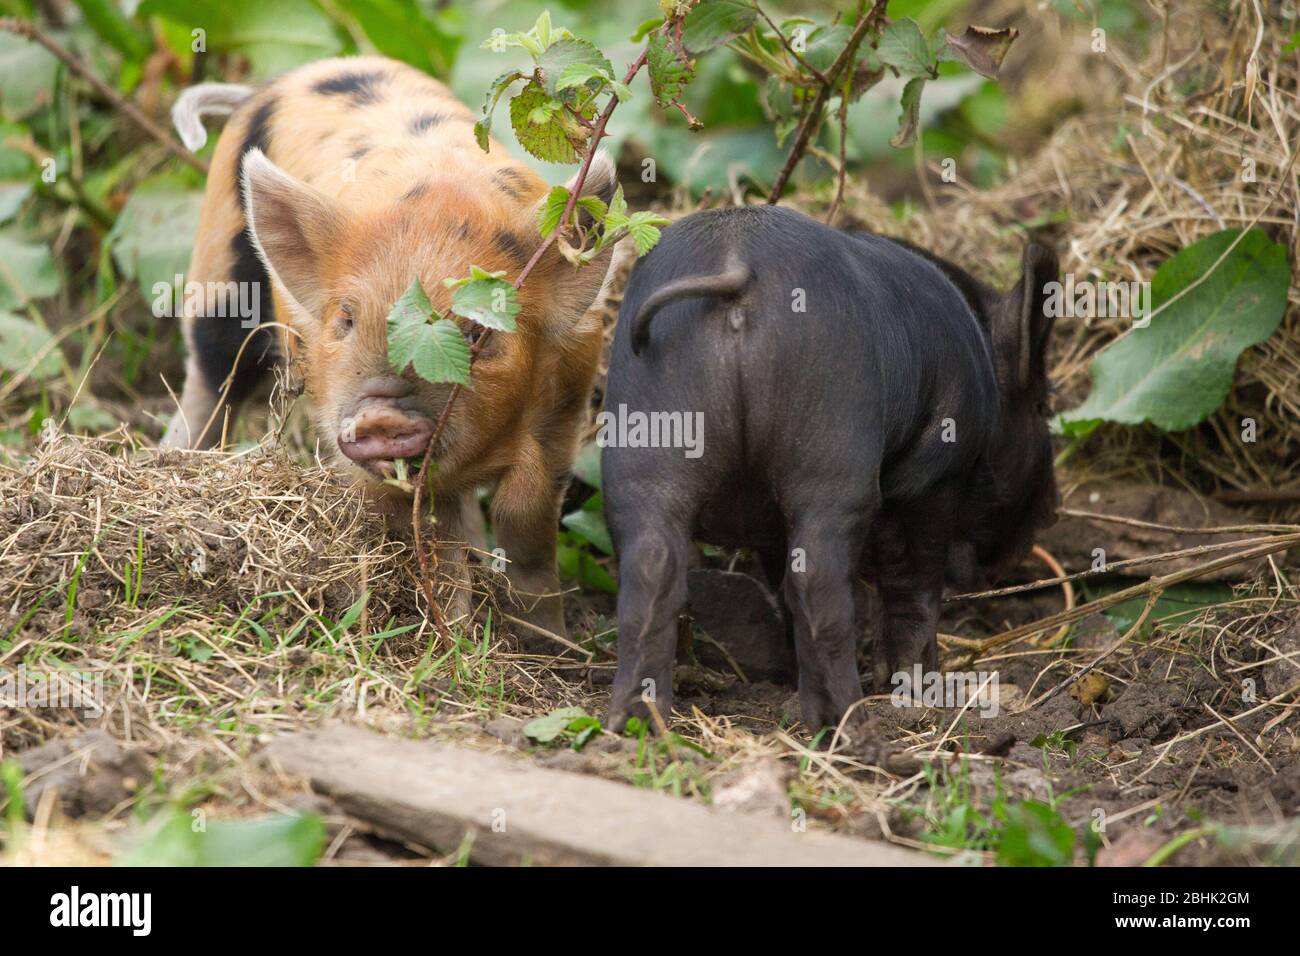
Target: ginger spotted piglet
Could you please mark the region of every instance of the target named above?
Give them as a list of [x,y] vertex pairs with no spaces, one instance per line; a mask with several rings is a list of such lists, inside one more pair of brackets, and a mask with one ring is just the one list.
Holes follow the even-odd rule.
[[[450,296],[441,279],[468,274],[470,265],[517,276],[538,246],[537,214],[548,188],[539,175],[515,161],[497,144],[486,154],[475,143],[472,114],[445,86],[409,66],[379,57],[325,60],[295,70],[258,89],[225,84],[198,86],[184,93],[173,112],[177,127],[191,149],[203,143],[202,115],[231,114],[214,153],[188,280],[209,291],[187,304],[183,327],[190,356],[181,404],[163,440],[168,447],[211,448],[269,370],[286,359],[298,365],[323,452],[366,484],[391,517],[409,510],[409,500],[382,483],[398,460],[422,455],[450,389],[392,369],[387,356],[387,313],[415,278],[420,279],[436,309],[447,314]],[[555,534],[562,493],[588,402],[603,334],[598,319],[584,315],[608,271],[609,251],[578,271],[551,248],[520,289],[516,333],[492,336],[474,365],[471,385],[461,392],[434,451],[437,537],[450,542],[464,538],[463,514],[477,514],[476,487],[492,486],[491,512],[497,545],[504,550],[512,602],[530,621],[560,634],[565,630],[555,564]],[[602,154],[592,165],[583,193],[609,200],[615,187],[612,163]],[[258,307],[253,321],[225,309],[232,283]],[[458,610],[468,610],[468,590],[462,589]],[[480,330],[466,320],[461,326],[470,337]]]

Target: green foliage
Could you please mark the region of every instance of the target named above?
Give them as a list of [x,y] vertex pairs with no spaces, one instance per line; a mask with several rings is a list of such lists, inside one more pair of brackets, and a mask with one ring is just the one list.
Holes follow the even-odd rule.
[[997,847],[997,861],[1000,866],[1069,866],[1072,861],[1076,834],[1053,806],[1039,801],[1027,800],[1002,807],[1000,816],[1002,824]]
[[469,385],[470,353],[468,343],[455,322],[445,318],[433,308],[421,283],[417,277],[387,315],[387,339],[390,364],[400,373],[410,365],[425,381]]
[[647,62],[652,92],[661,107],[669,107],[679,100],[694,74],[694,70],[683,51],[661,32],[654,32],[647,39]]
[[118,268],[127,279],[136,280],[146,301],[156,298],[155,286],[160,283],[171,285],[177,275],[184,275],[187,270],[198,225],[203,196],[200,190],[191,188],[185,179],[164,174],[147,180],[137,187],[120,213],[107,238]]
[[321,7],[309,0],[143,0],[139,13],[146,16],[155,14],[175,23],[194,38],[193,30],[202,30],[206,51],[216,53],[237,53],[247,58],[257,76],[270,76],[311,61],[340,54],[347,50],[343,35]]
[[202,823],[191,813],[178,808],[160,815],[147,838],[115,860],[115,866],[266,866],[270,867],[311,866],[316,862],[324,845],[325,829],[323,822],[316,815],[274,816],[234,820],[210,820]]
[[602,726],[600,720],[587,714],[581,707],[566,707],[553,710],[544,716],[531,720],[524,725],[523,730],[524,735],[538,744],[549,745],[566,739],[570,741],[573,750],[580,751],[589,741],[602,732]]
[[504,280],[504,272],[488,273],[476,266],[471,266],[471,275],[467,278],[443,280],[445,286],[454,289],[451,306],[453,312],[484,327],[498,331],[516,332],[516,317],[521,310],[514,285]]
[[753,29],[758,21],[758,13],[754,6],[744,0],[714,0],[697,5],[687,16],[683,25],[683,45],[690,54],[699,55],[731,41]]
[[27,238],[25,234],[13,228],[0,229],[0,310],[22,307],[35,300],[54,295],[60,288],[60,278],[48,246],[44,243]]
[[[58,64],[54,57],[41,47],[13,34],[0,32],[0,119],[14,119],[24,117],[50,102]],[[60,40],[64,36],[57,31],[53,35]]]
[[58,374],[60,369],[59,354],[54,344],[54,338],[47,330],[30,320],[11,313],[0,311],[0,367],[11,373],[27,372],[31,377],[38,380],[50,378]]
[[1259,229],[1247,233],[1229,254],[1228,250],[1241,231],[1224,229],[1182,250],[1161,265],[1152,280],[1150,325],[1135,328],[1106,347],[1091,362],[1092,391],[1083,405],[1059,417],[1064,432],[1083,437],[1103,421],[1133,424],[1149,422],[1166,431],[1179,431],[1200,423],[1221,405],[1230,390],[1238,357],[1242,351],[1269,338],[1283,317],[1291,277],[1285,247],[1274,243]]
[[1046,802],[1034,800],[1007,801],[999,774],[996,779],[994,794],[986,810],[978,804],[976,789],[970,779],[969,765],[963,762],[954,772],[944,765],[924,770],[930,790],[926,805],[920,810],[907,809],[923,818],[926,828],[922,838],[926,843],[951,849],[992,852],[1001,866],[1068,866],[1072,863],[1076,834],[1060,814],[1054,795]]

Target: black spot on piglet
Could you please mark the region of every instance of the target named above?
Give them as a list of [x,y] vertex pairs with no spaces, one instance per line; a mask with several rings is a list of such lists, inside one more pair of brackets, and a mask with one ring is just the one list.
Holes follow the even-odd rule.
[[329,96],[347,96],[353,105],[364,105],[376,102],[380,97],[380,86],[388,79],[384,73],[375,71],[367,72],[349,71],[317,81],[311,89],[318,94]]
[[445,114],[427,113],[421,113],[413,118],[409,125],[409,132],[413,135],[420,135],[437,126],[445,122],[448,118]]

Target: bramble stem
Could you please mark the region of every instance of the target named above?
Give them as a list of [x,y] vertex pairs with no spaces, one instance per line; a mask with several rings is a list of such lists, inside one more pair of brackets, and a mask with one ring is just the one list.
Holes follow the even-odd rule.
[[[432,565],[424,548],[421,534],[422,516],[421,512],[422,496],[434,448],[438,445],[447,424],[450,413],[462,389],[460,383],[454,383],[436,422],[416,476],[412,512],[415,545],[421,568],[421,585],[439,631],[445,632],[446,624],[434,600],[432,576],[436,569],[436,553]],[[589,145],[557,226],[538,246],[513,283],[514,289],[519,290],[547,251],[567,227],[586,182],[595,154],[604,135],[606,126],[619,101],[617,95],[612,95],[594,125]],[[624,86],[630,84],[646,63],[648,48],[644,48],[627,71],[623,81]],[[494,331],[488,327],[470,349],[470,370]]]

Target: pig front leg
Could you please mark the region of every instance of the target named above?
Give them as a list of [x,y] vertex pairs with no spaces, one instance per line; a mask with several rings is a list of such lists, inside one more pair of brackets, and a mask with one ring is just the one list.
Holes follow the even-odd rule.
[[532,455],[508,471],[499,484],[492,501],[491,512],[497,547],[503,550],[506,561],[505,572],[511,593],[504,599],[508,610],[534,625],[561,636],[566,636],[561,588],[556,567],[556,533],[562,500],[562,486],[540,455]]

